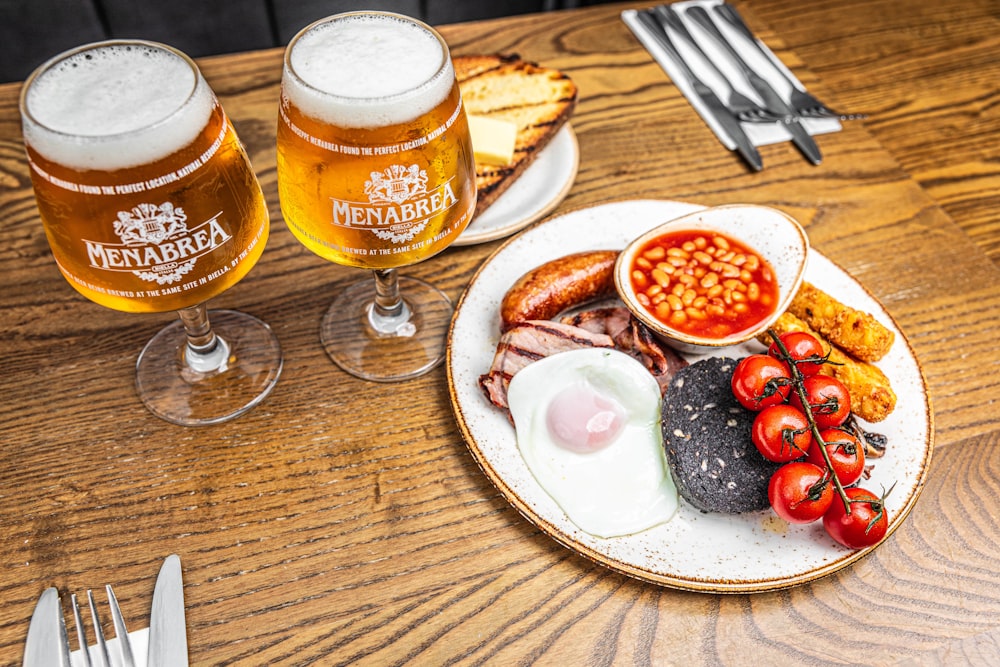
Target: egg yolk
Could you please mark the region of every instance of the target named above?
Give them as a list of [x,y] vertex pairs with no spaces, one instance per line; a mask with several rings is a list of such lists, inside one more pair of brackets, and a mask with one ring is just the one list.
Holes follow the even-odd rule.
[[546,422],[549,433],[555,443],[564,449],[583,454],[598,451],[614,441],[624,426],[626,414],[624,409],[618,401],[598,393],[591,385],[578,383],[569,386],[557,394],[547,408]]

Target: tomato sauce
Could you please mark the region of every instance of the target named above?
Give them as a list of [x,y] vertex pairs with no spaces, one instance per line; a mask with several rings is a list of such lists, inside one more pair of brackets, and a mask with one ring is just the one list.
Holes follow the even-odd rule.
[[709,338],[725,338],[754,327],[773,313],[779,298],[778,286],[771,265],[755,250],[725,234],[695,230],[668,232],[650,240],[636,254],[630,269],[631,285],[639,301],[653,317],[670,327],[690,335]]

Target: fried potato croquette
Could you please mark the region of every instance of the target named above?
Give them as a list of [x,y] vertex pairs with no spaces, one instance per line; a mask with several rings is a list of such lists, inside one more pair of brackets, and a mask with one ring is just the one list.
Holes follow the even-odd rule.
[[[851,399],[852,413],[869,422],[883,421],[894,409],[896,402],[896,396],[886,375],[874,365],[861,361],[847,354],[829,341],[820,333],[810,328],[805,322],[789,312],[784,312],[771,328],[779,335],[794,331],[806,332],[816,337],[824,347],[824,353],[829,353],[830,364],[824,364],[820,372],[834,377],[842,382],[847,389]],[[772,340],[766,332],[757,339],[769,346]]]
[[894,340],[894,333],[876,320],[872,315],[855,309],[841,303],[834,298],[809,283],[804,282],[787,310],[793,314],[836,346],[862,361],[873,362],[880,360],[889,350]]

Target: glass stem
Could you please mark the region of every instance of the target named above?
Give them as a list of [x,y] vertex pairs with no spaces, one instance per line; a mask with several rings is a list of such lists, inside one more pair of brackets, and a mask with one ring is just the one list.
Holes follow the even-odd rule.
[[413,328],[408,325],[410,318],[410,311],[400,294],[398,279],[398,275],[395,269],[375,269],[373,273],[375,280],[376,293],[374,302],[368,314],[369,323],[378,334],[383,335],[397,336],[401,335],[406,336],[413,334],[408,331]]
[[206,304],[202,303],[191,307],[180,309],[178,313],[184,327],[187,340],[184,352],[184,360],[192,370],[203,373],[218,372],[224,371],[227,365],[229,354],[229,347],[224,340],[217,336],[212,329],[209,319]]

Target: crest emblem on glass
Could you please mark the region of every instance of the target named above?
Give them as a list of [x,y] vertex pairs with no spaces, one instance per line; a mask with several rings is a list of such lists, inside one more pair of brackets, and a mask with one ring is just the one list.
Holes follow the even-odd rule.
[[453,308],[448,296],[425,281],[397,275],[397,269],[431,257],[448,247],[472,220],[476,202],[475,165],[467,121],[448,47],[438,33],[423,23],[401,15],[381,12],[355,12],[328,17],[307,27],[294,37],[285,51],[277,139],[278,184],[281,208],[286,224],[300,242],[323,259],[343,265],[371,270],[375,280],[362,280],[340,290],[321,323],[321,339],[328,354],[345,371],[368,380],[389,382],[415,377],[435,367],[444,357],[446,334]]
[[245,412],[269,395],[283,368],[280,347],[269,327],[254,317],[230,310],[208,312],[204,303],[239,282],[257,262],[267,241],[269,228],[267,208],[252,166],[227,116],[194,62],[181,52],[161,44],[136,40],[118,40],[85,45],[51,58],[30,76],[21,92],[20,106],[25,145],[38,208],[55,261],[66,280],[85,297],[103,306],[127,312],[179,312],[180,320],[160,331],[144,348],[136,364],[136,388],[149,411],[168,421],[186,426],[222,422]]

